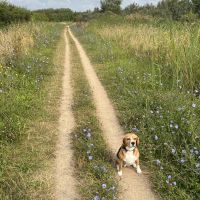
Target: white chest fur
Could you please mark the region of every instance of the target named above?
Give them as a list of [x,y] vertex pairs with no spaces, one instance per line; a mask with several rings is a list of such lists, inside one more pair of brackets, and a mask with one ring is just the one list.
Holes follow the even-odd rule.
[[127,151],[126,154],[125,158],[124,159],[125,163],[126,161],[126,165],[135,165],[135,160],[136,162],[137,158],[138,157],[134,156],[133,151]]

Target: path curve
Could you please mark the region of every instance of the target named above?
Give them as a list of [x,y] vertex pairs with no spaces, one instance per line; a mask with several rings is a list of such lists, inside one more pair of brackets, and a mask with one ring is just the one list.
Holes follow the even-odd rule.
[[[108,97],[106,92],[103,87],[96,74],[90,61],[81,45],[69,29],[68,30],[71,37],[75,43],[79,53],[84,70],[93,94],[93,98],[96,106],[97,111],[97,115],[100,121],[105,140],[106,140],[109,147],[115,155],[122,142],[123,132],[122,128],[120,126],[118,121],[113,107]],[[134,172],[134,169],[130,169],[126,168],[127,169],[123,169],[123,179],[119,182],[121,190],[120,193],[120,200],[153,200],[157,199],[151,189],[149,184],[148,179],[145,175],[139,175]]]
[[64,71],[62,83],[62,95],[60,108],[59,129],[59,133],[57,145],[56,158],[56,182],[55,180],[56,188],[56,200],[72,200],[77,199],[78,192],[76,190],[76,181],[73,175],[74,174],[73,169],[73,155],[70,135],[75,125],[75,122],[71,107],[72,105],[73,96],[70,76],[71,72],[70,53],[69,43],[68,39],[66,35],[67,31],[65,29],[64,33],[65,43],[65,50]]

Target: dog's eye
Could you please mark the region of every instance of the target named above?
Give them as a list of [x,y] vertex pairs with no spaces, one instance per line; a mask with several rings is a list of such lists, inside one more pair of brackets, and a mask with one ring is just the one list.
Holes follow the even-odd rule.
[[130,140],[130,138],[127,138],[127,140]]

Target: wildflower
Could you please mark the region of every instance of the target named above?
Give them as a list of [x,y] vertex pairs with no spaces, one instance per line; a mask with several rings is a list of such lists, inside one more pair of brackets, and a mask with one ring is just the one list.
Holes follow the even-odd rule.
[[186,155],[184,154],[186,154],[186,150],[182,150],[182,154]]
[[95,195],[94,200],[100,200],[99,196],[97,195]]
[[177,124],[174,126],[177,130],[179,128],[178,124]]
[[160,169],[161,170],[165,169],[161,166]]
[[182,158],[180,161],[181,164],[183,164],[187,161],[186,160]]
[[167,178],[168,180],[172,178],[171,174],[170,176],[169,174]]
[[87,154],[90,154],[92,152],[89,150],[87,150]]
[[135,128],[133,128],[132,131],[138,133],[139,131],[139,129]]
[[196,104],[194,103],[192,103],[192,107],[195,108],[196,106]]
[[200,163],[197,163],[195,164],[196,168],[200,168]]
[[174,182],[171,183],[175,186],[177,185],[176,181],[175,180]]
[[155,134],[154,138],[157,142],[158,139],[158,136],[156,135]]
[[199,153],[199,151],[197,150],[195,150],[195,154],[198,155]]
[[173,124],[170,124],[170,128],[173,128]]
[[169,184],[169,180],[166,180],[166,183]]
[[173,153],[171,154],[173,154],[177,153],[176,152],[175,148],[174,150],[173,148],[171,152]]
[[153,114],[154,113],[151,109],[150,113]]
[[89,161],[90,160],[93,160],[93,156],[89,155],[91,156],[88,156]]
[[104,189],[108,186],[106,184],[102,184],[102,188]]
[[86,135],[87,138],[91,138],[91,133],[89,131]]
[[157,159],[156,162],[157,165],[159,166],[161,163],[161,161]]

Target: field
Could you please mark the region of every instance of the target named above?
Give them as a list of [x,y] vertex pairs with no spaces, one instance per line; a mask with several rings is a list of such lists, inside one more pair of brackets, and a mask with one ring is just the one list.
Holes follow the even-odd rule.
[[150,18],[145,18],[123,17],[114,15],[108,16],[102,16],[85,24],[74,26],[73,31],[79,38],[86,49],[96,67],[97,73],[104,85],[118,112],[119,120],[125,131],[137,130],[141,140],[142,166],[149,169],[153,186],[161,195],[163,199],[198,199],[200,195],[200,136],[199,132],[200,114],[200,99],[199,101],[200,89],[199,81],[200,75],[199,67],[200,59],[200,27],[198,23],[191,24],[158,20]]
[[0,117],[0,130],[1,134],[0,141],[1,154],[0,175],[0,199],[50,199],[54,196],[52,188],[53,186],[52,171],[55,164],[51,162],[54,157],[57,130],[58,106],[60,95],[60,84],[59,80],[62,74],[62,65],[63,39],[60,37],[64,27],[63,25],[50,23],[42,23],[38,24],[26,23],[28,24],[13,25],[0,30]]

